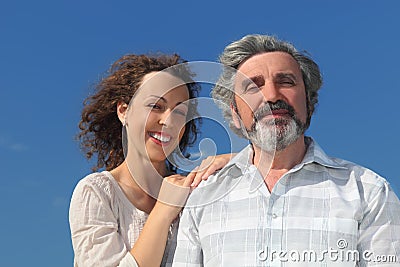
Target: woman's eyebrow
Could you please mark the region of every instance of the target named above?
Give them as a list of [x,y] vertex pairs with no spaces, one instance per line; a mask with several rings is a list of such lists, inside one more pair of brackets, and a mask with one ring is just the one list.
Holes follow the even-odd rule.
[[[157,100],[162,100],[163,102],[168,103],[167,99],[161,96],[154,95],[150,95],[150,97],[153,97],[159,99]],[[182,105],[188,106],[188,105],[187,101],[183,102],[178,102],[177,101],[176,106],[179,105],[184,104]]]
[[161,100],[166,103],[168,102],[164,97],[155,95],[150,95],[150,97],[153,97],[159,99],[157,100]]
[[188,106],[188,105],[187,101],[183,102],[178,102],[177,101],[176,106],[181,105],[183,105]]

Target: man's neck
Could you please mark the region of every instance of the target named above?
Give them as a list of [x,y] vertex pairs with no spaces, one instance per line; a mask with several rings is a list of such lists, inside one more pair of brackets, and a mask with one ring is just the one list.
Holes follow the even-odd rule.
[[258,169],[263,177],[266,184],[270,192],[276,183],[282,176],[296,165],[300,163],[303,159],[306,151],[306,146],[303,134],[293,143],[281,151],[269,152],[262,151],[260,148],[253,145],[254,155],[253,159],[253,163]]

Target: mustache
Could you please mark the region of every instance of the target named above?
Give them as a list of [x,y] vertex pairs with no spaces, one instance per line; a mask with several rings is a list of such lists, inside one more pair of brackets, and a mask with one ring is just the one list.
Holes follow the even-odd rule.
[[267,102],[260,108],[254,113],[254,121],[256,122],[268,115],[271,115],[273,110],[278,110],[283,109],[287,110],[290,117],[294,117],[295,115],[295,111],[293,107],[286,102],[282,100],[279,100],[275,102],[271,102],[269,101]]

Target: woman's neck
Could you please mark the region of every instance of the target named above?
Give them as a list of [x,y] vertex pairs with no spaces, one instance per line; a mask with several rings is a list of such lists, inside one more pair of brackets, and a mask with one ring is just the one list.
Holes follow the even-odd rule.
[[[162,177],[155,168],[152,171],[153,172],[157,172],[157,178],[154,178],[155,174],[151,175],[151,172],[151,171],[141,171],[139,170],[133,174],[132,173],[126,161],[124,161],[121,165],[110,171],[110,172],[118,183],[121,188],[128,199],[135,207],[149,214],[154,206],[155,204],[158,193],[158,191],[162,181]],[[166,173],[166,167],[164,162],[164,167],[160,166],[160,172]],[[153,176],[153,182],[148,182],[150,176]],[[143,177],[137,177],[137,175],[141,175]]]

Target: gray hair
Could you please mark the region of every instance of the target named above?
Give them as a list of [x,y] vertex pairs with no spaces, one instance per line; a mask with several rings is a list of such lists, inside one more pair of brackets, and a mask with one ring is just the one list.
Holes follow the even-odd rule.
[[230,123],[230,126],[235,133],[243,137],[242,131],[236,128],[233,124],[232,116],[230,106],[235,104],[234,99],[233,80],[239,65],[254,55],[269,52],[284,52],[290,54],[298,63],[301,70],[306,92],[307,100],[307,113],[306,129],[310,124],[312,115],[318,102],[318,91],[322,85],[322,77],[318,65],[308,56],[304,53],[300,52],[291,44],[285,41],[280,40],[273,36],[253,34],[255,35],[248,35],[239,40],[228,45],[218,59],[224,66],[224,70],[217,83],[212,90],[211,95],[216,103],[222,110],[226,120]]

